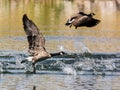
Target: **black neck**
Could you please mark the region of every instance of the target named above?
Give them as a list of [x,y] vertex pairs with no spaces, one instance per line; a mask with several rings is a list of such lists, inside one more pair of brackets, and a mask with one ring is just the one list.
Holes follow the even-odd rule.
[[56,52],[58,53],[51,53],[51,57],[56,56],[62,55],[61,54],[61,52]]

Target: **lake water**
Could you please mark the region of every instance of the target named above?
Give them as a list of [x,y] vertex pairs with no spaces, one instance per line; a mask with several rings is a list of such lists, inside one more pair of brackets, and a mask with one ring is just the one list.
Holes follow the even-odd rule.
[[[0,0],[0,72],[1,70],[0,79],[0,90],[120,90],[120,45],[120,23],[119,25],[120,19],[120,0]],[[23,29],[22,20],[22,16],[26,13],[31,20],[33,20],[45,37],[46,39],[46,48],[48,52],[59,52],[61,47],[62,49],[69,54],[61,57],[55,57],[42,62],[38,62],[36,66],[37,74],[25,74],[27,70],[32,70],[31,63],[21,64],[20,61],[28,56],[28,45],[25,33]],[[102,20],[97,26],[90,28],[84,27],[80,27],[76,30],[74,27],[68,28],[65,24],[68,18],[73,14],[82,11],[88,13],[92,12],[96,13],[95,18]],[[91,53],[84,53],[88,51]]]
[[44,74],[46,75],[27,75],[29,76],[25,75],[7,75],[1,76],[2,80],[0,82],[0,90],[119,90],[120,87],[118,83],[120,83],[119,79],[118,81],[119,76],[104,76],[106,77],[97,76],[81,75],[76,77],[67,75],[48,75]]

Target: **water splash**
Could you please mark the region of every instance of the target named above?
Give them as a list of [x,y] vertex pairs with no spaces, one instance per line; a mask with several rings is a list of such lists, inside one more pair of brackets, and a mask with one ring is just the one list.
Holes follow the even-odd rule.
[[[97,74],[100,72],[102,75],[102,73],[111,72],[119,72],[120,70],[120,57],[119,53],[115,54],[105,54],[95,53],[85,54],[81,53],[81,54],[76,53],[70,54],[59,57],[56,57],[48,59],[42,62],[38,62],[36,65],[37,72],[38,71],[44,70],[48,71],[48,70],[52,72],[53,71],[62,71],[63,74],[74,75],[79,74],[79,72],[91,72],[96,75]],[[19,54],[9,55],[6,56],[6,53],[5,56],[0,56],[0,66],[1,72],[5,71],[9,71],[14,73],[15,70],[15,73],[19,73],[20,70],[23,70],[23,72],[28,71],[33,71],[31,63],[26,63],[22,64],[20,63],[22,59],[26,58],[26,56],[24,55]]]
[[25,72],[29,73],[34,71],[33,70],[32,62],[28,62],[24,64],[24,66]]
[[90,49],[85,45],[86,44],[81,43],[82,48],[82,52],[85,53],[91,53]]
[[76,75],[77,74],[77,70],[76,72],[74,65],[73,67],[73,64],[65,64],[64,62],[60,61],[55,61],[57,62],[53,65],[55,65],[59,66],[61,70],[62,70],[64,74],[71,75]]
[[0,72],[3,72],[3,65],[0,61]]
[[65,51],[65,50],[64,46],[60,45],[58,47],[60,51]]
[[82,52],[85,53],[91,53],[91,52],[88,47],[84,46],[82,49]]
[[77,73],[74,67],[70,65],[66,65],[65,67],[62,67],[62,70],[65,74],[70,75],[77,75]]

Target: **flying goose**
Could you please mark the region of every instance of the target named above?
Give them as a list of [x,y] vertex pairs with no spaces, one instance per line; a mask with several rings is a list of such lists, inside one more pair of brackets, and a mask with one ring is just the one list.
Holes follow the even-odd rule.
[[62,51],[57,53],[48,53],[45,48],[45,39],[43,35],[38,28],[31,19],[30,21],[26,14],[24,14],[23,17],[23,24],[25,33],[26,33],[29,46],[29,50],[28,51],[31,55],[30,57],[26,58],[27,59],[21,61],[21,63],[23,63],[27,61],[31,61],[33,65],[34,71],[33,69],[33,73],[36,73],[35,68],[35,63],[39,61],[42,61],[48,58],[50,58],[54,56],[66,54]]
[[72,25],[75,26],[76,30],[77,28],[78,27],[83,27],[81,26],[91,27],[95,26],[101,21],[92,17],[95,15],[94,13],[86,14],[83,12],[79,12],[79,13],[72,15],[70,19],[69,18],[65,24],[67,26],[71,27]]

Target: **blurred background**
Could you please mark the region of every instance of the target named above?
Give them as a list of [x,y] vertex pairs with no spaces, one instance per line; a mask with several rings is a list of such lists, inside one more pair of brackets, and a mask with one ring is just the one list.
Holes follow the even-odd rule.
[[[78,48],[82,48],[86,47],[91,50],[89,51],[96,52],[119,52],[120,50],[120,46],[119,48],[120,42],[120,38],[119,40],[120,32],[120,0],[0,0],[0,39],[1,37],[0,44],[0,49],[3,50],[7,49],[18,50],[23,50],[27,48],[27,43],[24,30],[23,31],[22,18],[23,14],[27,14],[30,19],[34,21],[41,31],[45,36],[47,40],[47,42],[46,46],[50,52],[55,51],[56,51],[59,45],[61,45],[73,52],[77,50],[79,52]],[[101,20],[100,24],[94,27],[90,28],[85,27],[81,27],[76,30],[74,27],[70,28],[66,26],[65,25],[65,24],[67,20],[72,14],[77,13],[80,11],[82,11],[86,13],[94,12],[96,14],[94,17]]]

